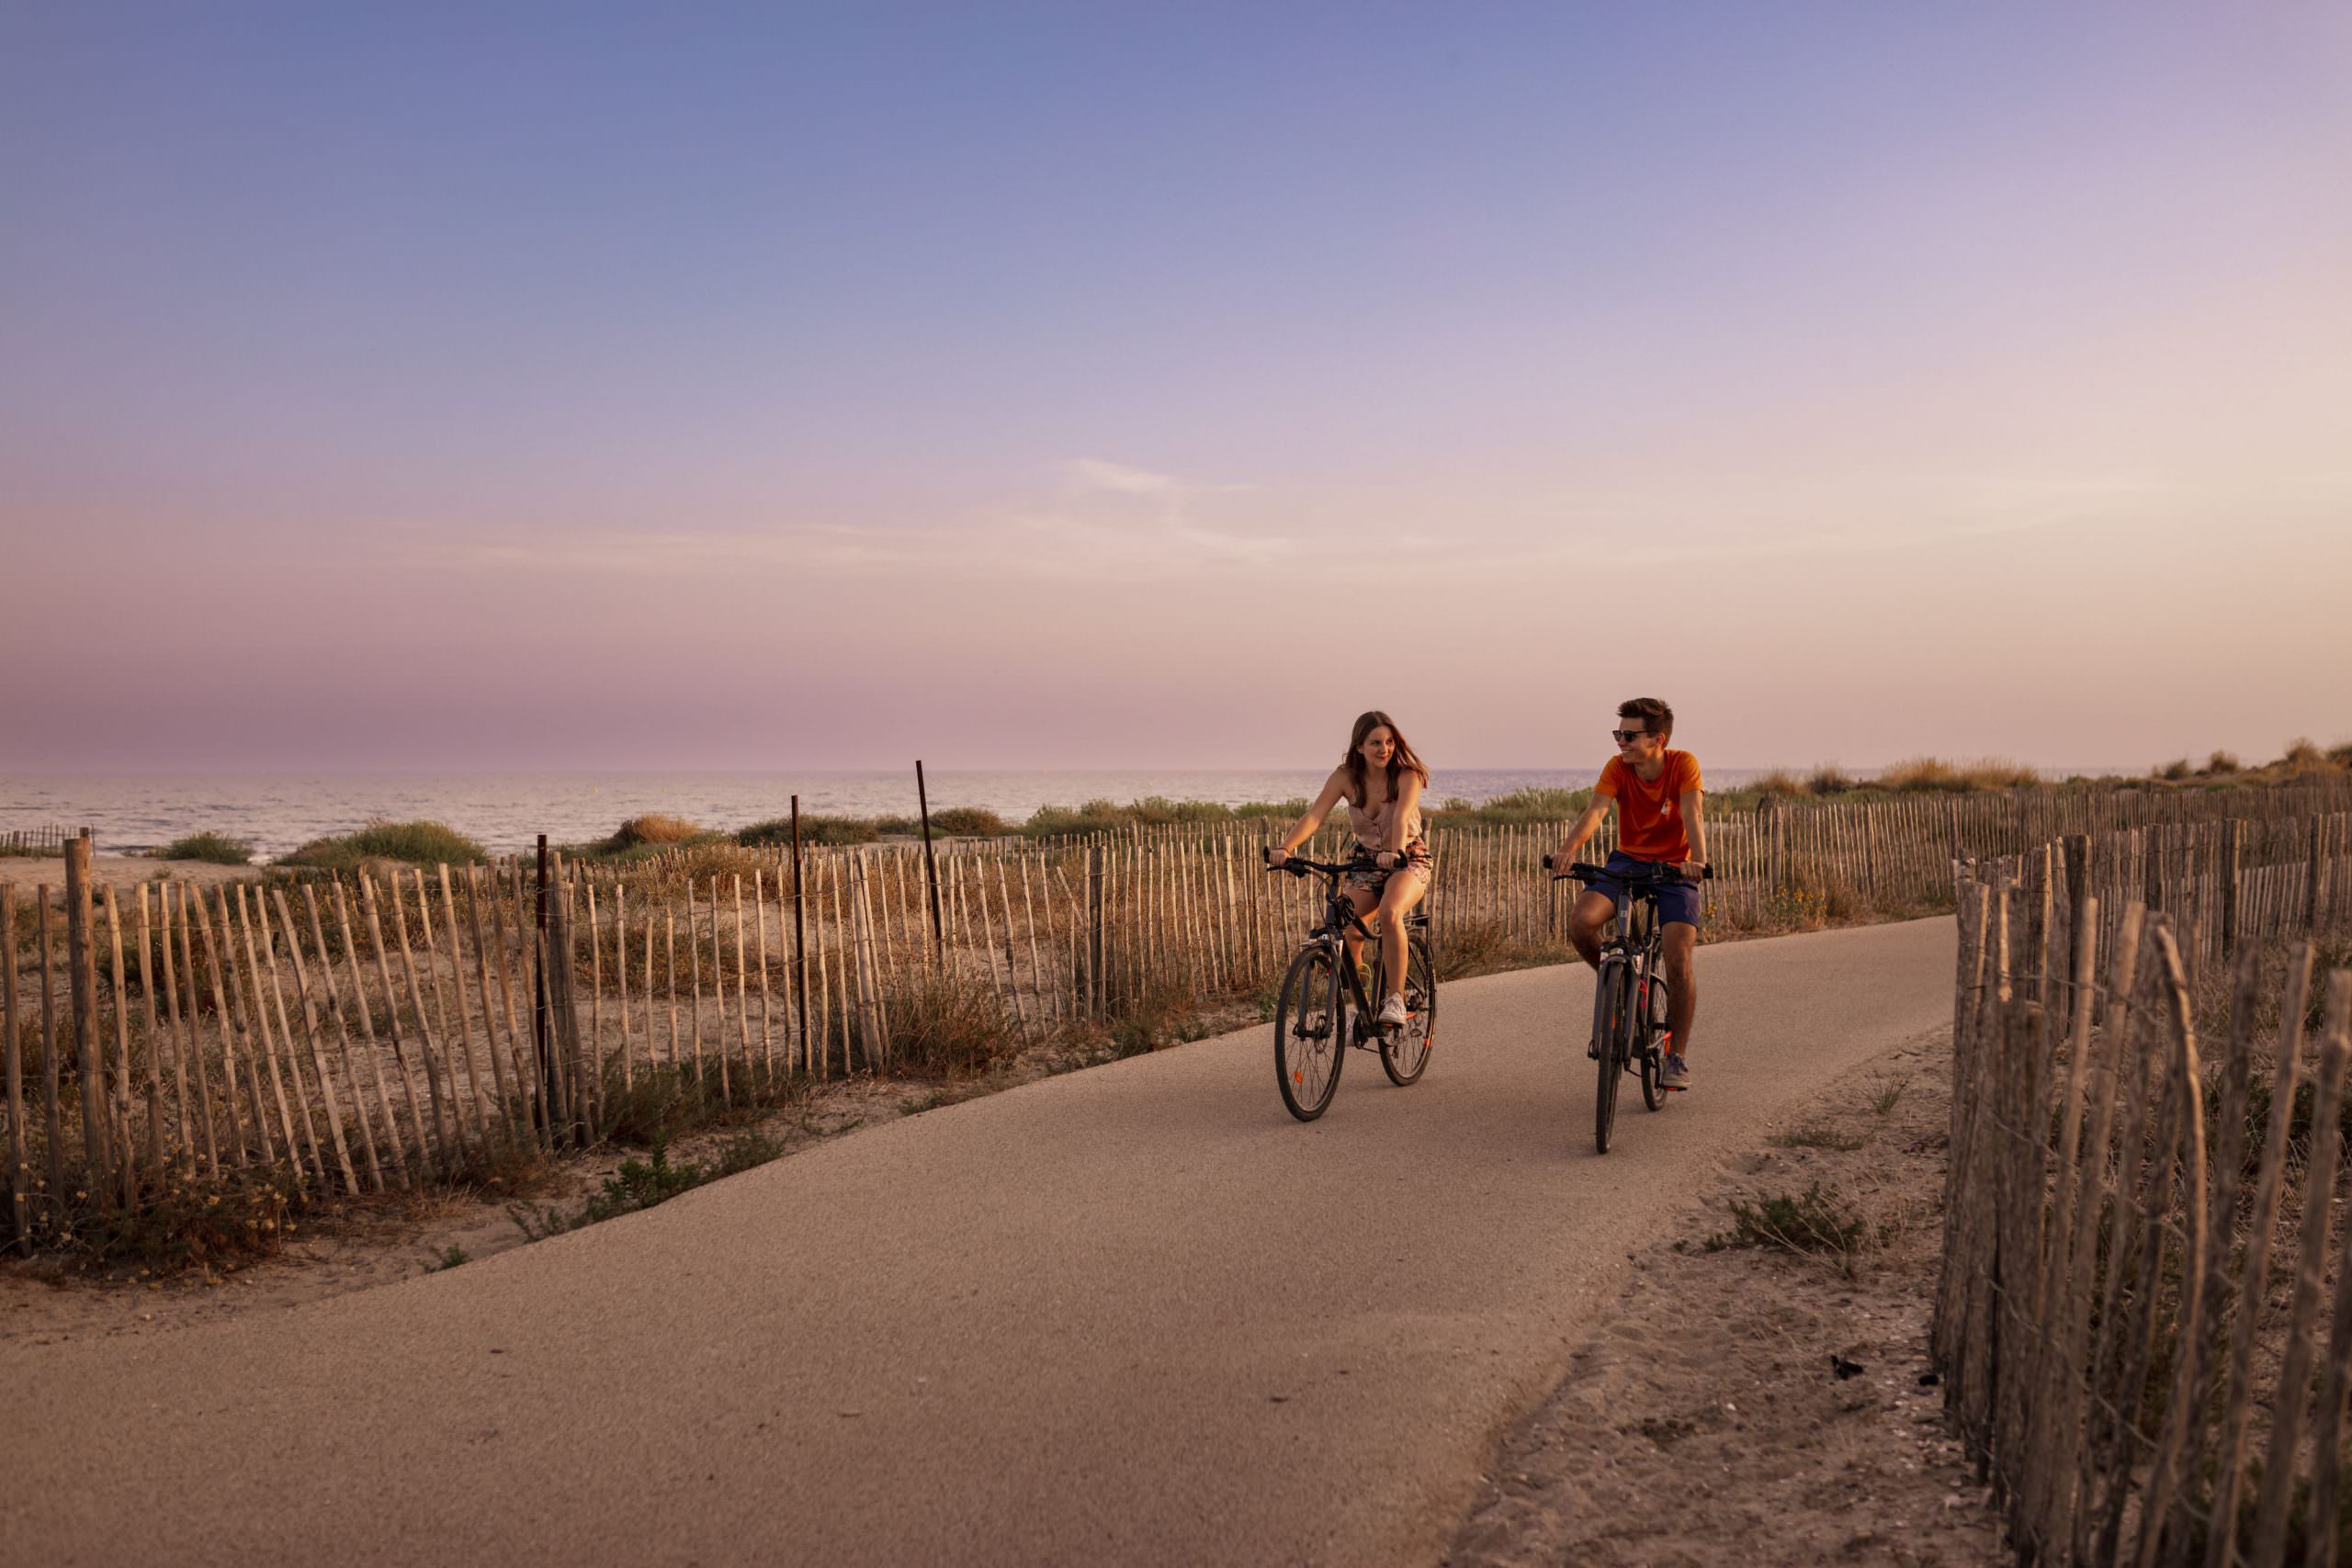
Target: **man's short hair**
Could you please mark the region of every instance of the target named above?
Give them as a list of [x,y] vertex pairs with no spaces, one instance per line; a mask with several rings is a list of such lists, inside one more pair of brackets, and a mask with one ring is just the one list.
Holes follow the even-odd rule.
[[1640,697],[1622,702],[1617,711],[1621,719],[1644,718],[1645,731],[1670,738],[1673,729],[1674,716],[1671,707],[1662,700],[1653,697]]

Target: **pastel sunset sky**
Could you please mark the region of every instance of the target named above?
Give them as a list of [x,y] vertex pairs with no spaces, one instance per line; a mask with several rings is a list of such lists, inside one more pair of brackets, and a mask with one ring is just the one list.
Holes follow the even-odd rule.
[[1431,760],[1458,766],[1598,766],[1617,698],[1664,694],[1701,755],[1727,766],[1999,754],[2046,766],[2143,766],[2180,753],[2352,739],[2352,13],[2324,4],[787,6],[0,5],[0,772],[649,768],[1305,766],[1335,754],[1360,707],[1388,707]]

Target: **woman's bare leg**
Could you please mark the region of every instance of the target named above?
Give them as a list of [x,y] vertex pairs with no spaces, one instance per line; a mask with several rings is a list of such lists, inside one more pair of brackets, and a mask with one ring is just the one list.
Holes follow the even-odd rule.
[[[1402,996],[1407,979],[1406,917],[1426,894],[1429,885],[1426,877],[1401,873],[1390,876],[1379,899],[1384,973],[1388,995]],[[1386,998],[1377,998],[1385,1004]]]
[[[1345,889],[1356,916],[1361,919],[1372,914],[1379,905],[1379,897],[1369,890],[1351,885]],[[1363,941],[1351,931],[1343,939],[1349,962],[1352,967],[1361,964]],[[1375,1006],[1380,999],[1374,998]]]

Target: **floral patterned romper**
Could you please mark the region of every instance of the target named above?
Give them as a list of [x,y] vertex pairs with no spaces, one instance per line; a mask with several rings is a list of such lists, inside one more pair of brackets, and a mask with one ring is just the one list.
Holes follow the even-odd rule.
[[[1347,885],[1378,894],[1391,876],[1399,874],[1419,878],[1424,897],[1434,872],[1418,803],[1410,810],[1406,820],[1402,852],[1408,857],[1405,863],[1391,872],[1374,871],[1350,873],[1345,879]],[[1372,854],[1374,845],[1385,841],[1388,813],[1396,807],[1394,800],[1374,807],[1360,807],[1351,801],[1348,808],[1358,852]]]

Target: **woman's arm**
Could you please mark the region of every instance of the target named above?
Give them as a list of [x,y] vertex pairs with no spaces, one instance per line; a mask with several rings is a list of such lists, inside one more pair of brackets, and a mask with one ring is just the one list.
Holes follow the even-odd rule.
[[1285,836],[1265,849],[1269,864],[1279,864],[1290,855],[1295,847],[1312,836],[1345,792],[1345,779],[1342,770],[1335,769],[1317,795],[1306,811],[1291,827]]
[[1417,807],[1423,790],[1422,781],[1417,773],[1408,769],[1401,771],[1396,796],[1390,804],[1384,838],[1388,841],[1376,847],[1376,851],[1393,857],[1400,854],[1405,846],[1405,826],[1408,818]]

